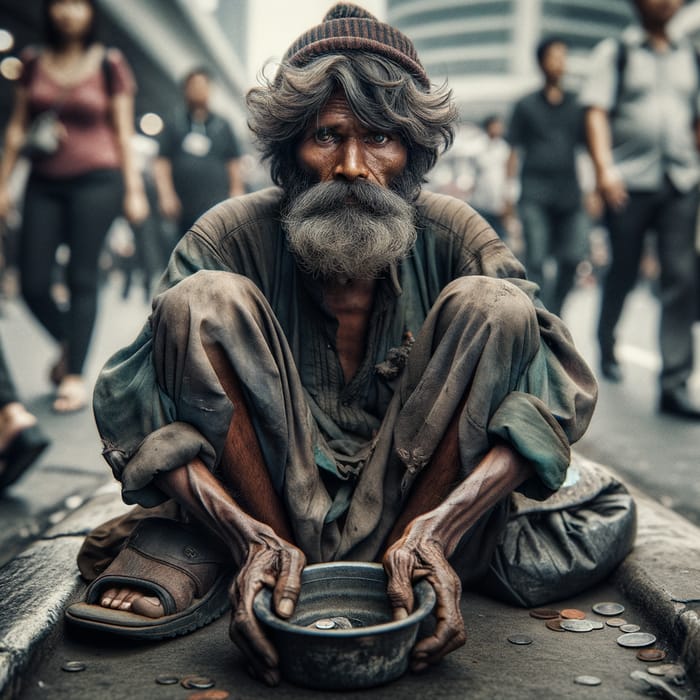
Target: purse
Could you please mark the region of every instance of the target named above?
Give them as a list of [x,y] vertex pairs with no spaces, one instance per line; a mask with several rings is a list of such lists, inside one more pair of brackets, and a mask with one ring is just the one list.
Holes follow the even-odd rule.
[[33,160],[40,160],[56,153],[60,145],[59,130],[59,120],[57,110],[51,109],[37,115],[31,123],[28,129],[22,151],[23,155]]

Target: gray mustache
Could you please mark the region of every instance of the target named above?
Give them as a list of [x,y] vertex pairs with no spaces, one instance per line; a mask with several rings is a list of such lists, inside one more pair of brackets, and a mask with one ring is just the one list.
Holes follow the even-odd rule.
[[310,216],[322,216],[342,208],[357,207],[365,212],[378,217],[392,216],[402,209],[404,202],[400,196],[388,189],[372,183],[359,181],[350,183],[340,182],[320,183],[311,187],[296,199],[294,217],[299,218]]

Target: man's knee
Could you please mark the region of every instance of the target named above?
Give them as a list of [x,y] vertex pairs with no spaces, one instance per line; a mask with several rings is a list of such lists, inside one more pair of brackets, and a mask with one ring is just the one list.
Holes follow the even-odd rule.
[[183,318],[202,317],[210,317],[214,319],[226,309],[241,307],[249,307],[262,294],[255,284],[242,275],[222,271],[200,270],[159,295],[154,299],[154,322],[182,321]]
[[455,280],[445,287],[441,295],[444,299],[444,307],[441,315],[452,321],[488,322],[493,328],[519,335],[527,335],[537,328],[536,314],[533,301],[521,290],[511,282],[502,279],[480,276],[465,276]]

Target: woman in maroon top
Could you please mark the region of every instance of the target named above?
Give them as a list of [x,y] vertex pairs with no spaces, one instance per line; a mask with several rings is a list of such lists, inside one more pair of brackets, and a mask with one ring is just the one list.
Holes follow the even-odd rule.
[[[149,212],[142,181],[133,161],[129,142],[133,132],[133,95],[136,87],[129,67],[120,51],[106,48],[95,40],[95,0],[44,0],[45,46],[38,50],[27,49],[23,55],[24,67],[6,133],[4,155],[0,167],[0,218],[8,214],[10,203],[7,184],[33,118],[49,109],[57,113],[59,146],[53,154],[34,159],[25,195],[19,259],[22,293],[26,303],[48,332],[61,344],[61,356],[50,374],[57,386],[54,410],[65,413],[86,407],[88,395],[82,372],[97,311],[98,257],[111,222],[122,211],[131,222],[141,222]],[[50,294],[56,249],[64,242],[71,249],[65,277],[70,294],[70,308],[60,309]]]

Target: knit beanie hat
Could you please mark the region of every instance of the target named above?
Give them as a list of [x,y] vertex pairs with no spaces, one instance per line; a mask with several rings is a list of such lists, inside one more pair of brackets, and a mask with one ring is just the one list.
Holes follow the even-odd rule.
[[322,23],[305,32],[292,44],[284,55],[283,60],[295,66],[304,66],[322,55],[356,50],[379,54],[390,59],[404,68],[427,90],[430,86],[430,81],[418,58],[414,45],[408,37],[390,25],[381,22],[369,12],[351,3],[341,2],[332,7],[325,16]]

